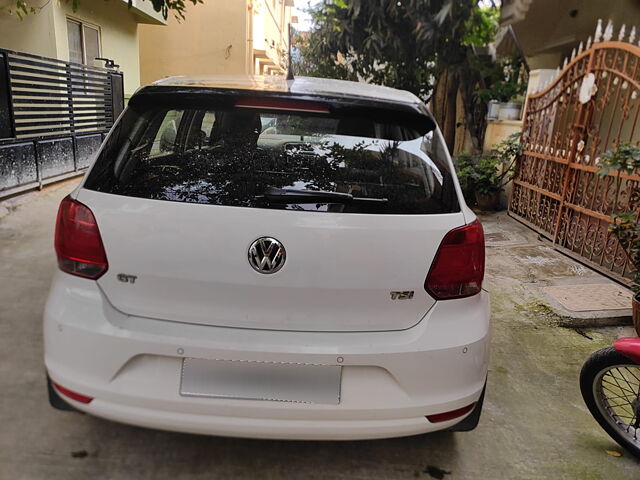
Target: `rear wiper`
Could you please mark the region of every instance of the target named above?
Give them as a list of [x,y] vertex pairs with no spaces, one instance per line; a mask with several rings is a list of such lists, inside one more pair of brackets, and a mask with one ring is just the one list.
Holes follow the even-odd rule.
[[337,192],[318,190],[312,190],[289,188],[284,188],[268,187],[262,196],[256,198],[262,198],[270,202],[275,203],[303,204],[306,203],[331,203],[348,204],[354,202],[388,203],[387,198],[378,198],[356,197],[348,193]]

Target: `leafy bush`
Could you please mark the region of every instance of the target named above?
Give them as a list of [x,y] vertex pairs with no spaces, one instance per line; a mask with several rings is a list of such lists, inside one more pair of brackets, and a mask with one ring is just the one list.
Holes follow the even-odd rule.
[[[636,185],[635,189],[631,193],[630,205],[635,207],[632,211],[624,212],[617,212],[612,215],[612,222],[609,227],[609,232],[617,239],[629,258],[634,269],[632,277],[634,283],[633,290],[640,293],[640,190],[640,186]],[[625,142],[618,145],[616,149],[605,152],[602,157],[603,161],[600,165],[599,175],[605,175],[612,171],[632,174],[640,169],[640,148],[632,143]],[[621,178],[618,173],[616,185],[616,193],[615,198],[617,199],[620,186]]]
[[501,191],[504,187],[513,177],[515,162],[517,158],[522,152],[520,141],[520,133],[515,133],[506,138],[491,152],[479,155],[473,155],[465,152],[457,155],[455,160],[458,178],[467,200],[473,200],[474,194],[485,195],[491,195]]
[[519,99],[526,92],[527,84],[526,75],[522,60],[517,58],[491,62],[481,59],[473,59],[474,65],[481,73],[485,79],[486,88],[477,88],[474,98],[476,102],[482,103],[486,103],[492,100],[496,100],[500,102],[506,102]]
[[475,193],[474,170],[478,156],[466,152],[462,152],[455,157],[454,161],[456,168],[458,179],[464,196],[468,203],[472,204],[475,202],[474,191]]

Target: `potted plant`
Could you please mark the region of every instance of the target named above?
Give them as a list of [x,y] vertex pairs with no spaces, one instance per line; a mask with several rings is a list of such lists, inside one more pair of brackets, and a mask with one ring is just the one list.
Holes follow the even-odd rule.
[[[632,301],[633,322],[636,332],[640,337],[640,187],[637,183],[635,188],[630,194],[631,198],[629,203],[632,207],[632,211],[622,212],[614,212],[612,216],[612,222],[609,227],[610,233],[617,239],[626,253],[633,268],[632,277],[634,295]],[[617,202],[621,182],[620,171],[630,175],[640,170],[640,147],[628,142],[619,144],[616,149],[603,154],[603,159],[598,174],[605,175],[612,171],[617,172],[616,193],[615,198]]]
[[498,145],[496,149],[486,154],[476,155],[465,153],[459,154],[456,158],[457,171],[462,190],[467,200],[474,199],[478,207],[482,210],[497,210],[500,202],[500,193],[512,177],[516,158],[521,154],[520,133],[514,133]]
[[475,190],[475,196],[478,207],[482,210],[489,211],[498,210],[500,198],[500,193],[503,187],[502,182],[506,172],[500,172],[500,163],[498,159],[490,155],[481,155],[475,166],[474,174]]

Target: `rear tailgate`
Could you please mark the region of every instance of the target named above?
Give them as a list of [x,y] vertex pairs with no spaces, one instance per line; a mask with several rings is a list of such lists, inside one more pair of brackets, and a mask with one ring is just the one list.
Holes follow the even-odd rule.
[[[314,331],[373,331],[406,329],[417,323],[435,302],[423,285],[439,245],[447,232],[465,223],[451,161],[431,119],[418,106],[404,105],[397,112],[388,105],[348,106],[305,100],[223,96],[218,92],[214,97],[193,95],[187,106],[179,93],[140,100],[134,97],[100,153],[77,199],[93,210],[110,267],[97,281],[112,305],[128,314],[174,321],[243,328]],[[265,272],[250,263],[250,246],[262,236],[277,239],[287,253],[281,269]]]
[[[109,261],[109,271],[97,281],[113,305],[128,314],[161,319],[221,326],[268,329],[322,331],[368,331],[405,329],[417,323],[435,302],[424,290],[423,284],[440,241],[446,232],[464,223],[461,213],[432,216],[386,216],[322,214],[188,204],[122,197],[82,189],[78,199],[90,207],[97,220]],[[273,275],[260,274],[251,267],[248,258],[248,248],[253,241],[262,236],[276,237],[285,246],[287,257],[283,268]],[[412,299],[392,299],[392,292],[414,291]],[[119,281],[118,274],[136,276],[135,283]]]

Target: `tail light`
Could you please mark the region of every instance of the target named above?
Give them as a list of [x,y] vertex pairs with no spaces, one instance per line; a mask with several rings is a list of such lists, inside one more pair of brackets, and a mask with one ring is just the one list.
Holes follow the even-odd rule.
[[97,279],[107,271],[108,267],[107,259],[96,220],[90,209],[81,203],[67,196],[61,202],[58,212],[55,235],[55,248],[57,255],[59,268],[65,272],[86,278]]
[[437,423],[446,421],[454,419],[464,415],[470,412],[474,408],[475,404],[474,402],[473,404],[454,410],[438,414],[428,415],[425,417],[432,423]]
[[244,108],[293,111],[328,114],[330,112],[326,105],[318,102],[303,100],[298,100],[274,98],[265,98],[249,97],[240,99],[236,102],[235,107]]
[[54,382],[52,382],[55,389],[60,393],[78,402],[86,404],[90,403],[94,399],[91,397],[89,397],[70,390]]
[[467,225],[449,231],[442,241],[425,282],[425,290],[437,300],[460,298],[471,296],[480,292],[484,276],[485,260],[485,249],[483,228],[477,220]]

